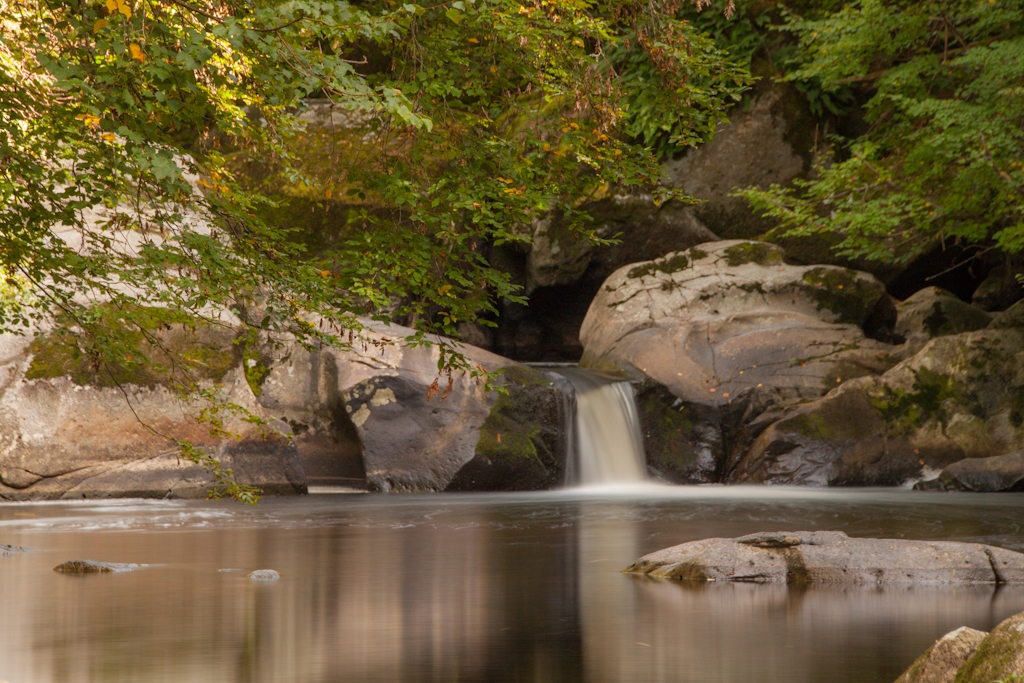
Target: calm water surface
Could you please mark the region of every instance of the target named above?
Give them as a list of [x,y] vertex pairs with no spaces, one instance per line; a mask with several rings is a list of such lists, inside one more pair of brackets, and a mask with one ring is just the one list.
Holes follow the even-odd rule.
[[[1024,607],[1024,589],[817,588],[801,591],[766,585],[683,585],[623,575],[621,569],[642,554],[683,541],[771,530],[838,529],[854,536],[980,541],[1024,551],[1024,496],[731,488],[646,487],[629,490],[487,495],[325,495],[265,500],[254,510],[231,503],[142,501],[0,505],[0,542],[31,547],[33,553],[0,557],[0,678],[11,683],[135,682],[364,682],[413,683],[469,681],[805,683],[889,683],[939,636],[962,624],[985,630]],[[74,558],[147,564],[134,573],[77,577],[56,574],[51,567]],[[258,568],[277,569],[281,580],[255,585],[245,575]]]

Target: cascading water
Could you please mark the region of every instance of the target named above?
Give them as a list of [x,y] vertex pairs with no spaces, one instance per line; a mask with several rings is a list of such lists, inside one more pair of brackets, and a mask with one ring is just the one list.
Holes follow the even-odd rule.
[[559,372],[572,383],[576,391],[575,418],[567,450],[569,457],[565,481],[569,485],[592,485],[634,483],[647,480],[646,461],[634,391],[628,382],[612,381],[581,368],[560,368]]

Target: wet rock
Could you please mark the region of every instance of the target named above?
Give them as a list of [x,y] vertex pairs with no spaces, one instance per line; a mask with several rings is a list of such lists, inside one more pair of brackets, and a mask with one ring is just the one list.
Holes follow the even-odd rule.
[[897,679],[896,683],[954,683],[958,672],[988,634],[968,627],[960,627],[942,637],[920,657]]
[[985,329],[933,339],[919,352],[878,377],[864,377],[844,384],[823,398],[779,407],[759,416],[748,430],[751,446],[739,445],[730,464],[729,481],[824,485],[898,485],[912,479],[928,479],[947,466],[967,458],[984,458],[1024,448],[1024,329]]
[[946,490],[955,490],[985,492],[1024,491],[1024,452],[1023,451],[985,458],[973,458],[961,460],[944,468],[937,479]]
[[277,571],[268,569],[262,569],[251,572],[248,576],[251,580],[258,581],[271,581],[279,579],[280,575]]
[[922,344],[935,337],[972,331],[987,327],[992,320],[991,314],[961,300],[949,292],[937,287],[928,287],[917,292],[904,301],[897,304],[897,320],[894,333],[901,336],[911,343]]
[[1024,676],[1024,611],[998,624],[986,638],[982,641],[959,671],[955,679],[957,683],[991,683],[995,681],[1005,681],[1009,683],[1016,677]]
[[145,565],[101,562],[89,560],[72,560],[54,567],[54,571],[66,574],[81,575],[103,573],[120,573],[133,571]]
[[564,483],[567,454],[566,430],[571,428],[573,392],[571,384],[563,377],[554,373],[524,366],[511,366],[504,372],[503,383],[507,393],[500,395],[480,429],[473,458],[460,468],[445,490],[452,491],[541,490],[558,487]]
[[965,543],[850,538],[841,531],[777,532],[753,534],[735,539],[714,538],[682,544],[646,555],[627,568],[625,572],[678,580],[785,583],[793,587],[815,583],[924,584],[983,584],[1024,583],[1024,554],[986,545]]

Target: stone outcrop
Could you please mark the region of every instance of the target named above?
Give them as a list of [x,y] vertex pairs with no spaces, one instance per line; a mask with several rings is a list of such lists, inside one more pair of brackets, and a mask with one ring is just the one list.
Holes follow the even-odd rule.
[[782,583],[798,587],[816,583],[893,584],[1024,584],[1024,554],[980,544],[934,541],[915,541],[892,539],[857,539],[838,531],[798,532],[754,533],[734,539],[714,538],[682,544],[644,556],[628,567],[625,572],[675,580]]
[[954,683],[958,672],[988,634],[968,627],[960,627],[942,637],[920,657],[897,679],[896,683]]
[[984,492],[1024,492],[1024,451],[1017,452],[985,458],[969,458],[954,463],[943,469],[936,481],[938,486],[921,488],[941,488],[947,490],[954,490]]
[[[215,483],[210,472],[181,460],[173,439],[187,439],[221,461],[239,483],[258,486],[266,494],[304,493],[309,483],[391,491],[436,491],[445,489],[457,472],[481,451],[481,434],[490,435],[486,422],[498,424],[506,446],[524,441],[536,446],[545,474],[527,487],[525,475],[507,481],[505,487],[544,488],[559,483],[566,456],[556,448],[560,417],[552,378],[475,347],[459,348],[473,364],[491,371],[506,367],[532,376],[529,391],[511,381],[512,395],[534,408],[529,415],[517,415],[497,405],[500,397],[467,375],[453,374],[451,386],[438,373],[438,347],[403,345],[409,328],[373,324],[347,349],[307,350],[294,343],[260,346],[228,325],[154,331],[200,371],[194,378],[198,387],[217,388],[226,400],[269,422],[278,431],[268,434],[239,415],[228,415],[222,427],[239,438],[225,438],[196,417],[206,405],[181,398],[180,386],[147,365],[106,377],[49,336],[0,336],[0,499],[21,500],[114,497],[206,497]],[[492,476],[481,488],[502,488],[501,477]]]
[[933,339],[919,352],[880,376],[860,378],[844,384],[823,398],[797,405],[784,406],[760,415],[748,428],[748,434],[756,436],[750,446],[739,446],[730,465],[729,481],[824,485],[899,485],[913,479],[927,479],[946,467],[966,458],[983,458],[1024,448],[1024,328],[984,329]]

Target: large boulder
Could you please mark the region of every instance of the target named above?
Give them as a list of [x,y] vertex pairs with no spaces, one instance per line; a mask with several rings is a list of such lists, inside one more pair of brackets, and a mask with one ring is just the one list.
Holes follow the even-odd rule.
[[943,469],[938,478],[938,482],[947,490],[957,490],[983,492],[1024,492],[1024,450],[1018,452],[984,458],[969,458],[954,463]]
[[890,346],[865,336],[864,328],[879,335],[895,322],[893,305],[880,281],[867,274],[831,266],[794,266],[784,263],[782,250],[773,245],[744,241],[720,241],[619,269],[607,280],[592,303],[580,333],[585,351],[580,365],[654,379],[682,400],[723,406],[743,392],[774,393],[778,399],[817,397],[850,378],[878,373],[892,365]]
[[958,672],[988,634],[968,627],[961,627],[941,637],[897,679],[896,683],[954,683]]
[[823,485],[898,485],[914,480],[933,478],[943,468],[966,458],[984,458],[1024,448],[1024,328],[1003,328],[982,330],[932,339],[920,352],[878,377],[865,377],[843,384],[823,398],[766,412],[752,422],[747,434],[754,440],[738,444],[729,466],[728,481]]
[[[235,437],[225,437],[195,417],[207,406],[180,397],[180,377],[172,377],[152,366],[114,368],[104,373],[60,339],[48,333],[0,336],[0,499],[15,500],[114,497],[206,497],[216,481],[207,470],[181,461],[174,439],[191,441],[233,471],[238,482],[258,486],[267,494],[303,493],[306,489],[305,477],[295,449],[286,437],[268,436],[262,429],[237,416],[227,415],[222,427]],[[219,387],[223,398],[261,418],[270,419],[256,401],[243,368],[241,351],[234,332],[226,327],[199,324],[193,327],[177,325],[149,331],[165,346],[181,353],[183,371],[200,388]]]
[[646,555],[625,569],[626,572],[676,580],[699,581],[786,583],[791,586],[804,586],[815,583],[898,584],[1024,584],[1024,554],[981,544],[950,542],[851,538],[839,531],[797,532],[758,533],[733,539],[714,538],[686,543]]

